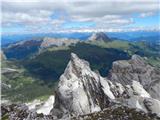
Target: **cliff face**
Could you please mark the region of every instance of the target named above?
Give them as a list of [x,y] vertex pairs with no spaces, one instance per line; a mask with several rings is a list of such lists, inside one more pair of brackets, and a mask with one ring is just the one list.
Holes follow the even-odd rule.
[[160,93],[159,95],[160,87],[160,70],[157,69],[153,67],[146,63],[144,59],[137,55],[133,55],[131,59],[132,60],[125,61],[127,60],[115,61],[113,64],[112,70],[110,72],[109,79],[113,82],[117,82],[122,84],[123,85],[129,85],[133,82],[131,81],[136,81],[140,83],[143,87],[151,96],[152,97],[156,99],[160,100]]
[[[75,115],[79,115],[86,114],[101,110],[108,105],[107,96],[105,96],[100,80],[102,79],[99,75],[91,70],[89,66],[89,63],[86,61],[79,59],[77,55],[73,54],[71,55],[71,59],[67,66],[64,73],[60,78],[60,80],[57,91],[56,92],[56,98],[53,111],[52,110],[53,114],[57,113],[58,115],[59,116],[60,116],[65,113],[68,112]],[[108,97],[113,97],[113,95],[109,96]],[[58,114],[57,111],[60,111]]]
[[[120,104],[126,106],[142,110],[146,112],[152,112],[158,114],[160,113],[160,109],[159,108],[160,102],[158,98],[159,94],[158,92],[159,88],[154,86],[158,86],[158,83],[153,86],[152,84],[153,81],[159,80],[159,74],[157,74],[155,69],[146,63],[140,56],[134,55],[131,60],[127,61],[117,61],[113,63],[113,67],[111,71],[109,79],[101,77],[99,74],[91,70],[88,61],[82,60],[76,55],[72,53],[71,55],[71,59],[66,68],[63,74],[60,79],[56,93],[54,106],[50,114],[57,116],[57,118],[64,118],[71,115],[75,116],[82,115],[99,111],[103,111],[105,107],[106,108],[116,104]],[[152,94],[150,87],[154,87],[157,92]],[[156,78],[153,79],[155,76],[156,73]]]

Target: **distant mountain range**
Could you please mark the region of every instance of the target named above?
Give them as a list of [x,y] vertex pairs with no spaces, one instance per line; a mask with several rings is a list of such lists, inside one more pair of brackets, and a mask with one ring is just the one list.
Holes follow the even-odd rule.
[[[160,46],[159,37],[157,33],[153,33],[149,32],[150,33],[142,32],[141,33],[141,34],[136,32],[130,33],[110,33],[106,34],[101,32],[99,33],[92,33],[94,34],[88,33],[84,33],[58,34],[36,34],[37,37],[34,37],[34,35],[26,35],[12,36],[14,37],[9,36],[5,38],[5,36],[3,36],[2,39],[2,48],[7,57],[10,58],[22,59],[31,55],[32,54],[33,55],[38,52],[43,48],[45,48],[55,46],[69,46],[71,43],[74,44],[78,42],[82,42],[85,41],[85,42],[89,41],[93,43],[98,44],[95,42],[110,42],[113,40],[117,40],[135,42],[144,42],[149,45],[151,49],[154,46]],[[11,42],[8,40],[4,41],[8,38],[11,38],[15,40],[10,40],[13,42]],[[4,44],[4,43],[8,41],[8,44]],[[23,38],[24,40],[19,40]],[[18,37],[18,39],[15,38]],[[108,36],[113,36],[111,37]],[[135,37],[134,35],[135,33]]]
[[30,39],[32,40],[19,41],[15,43],[9,44],[8,46],[4,47],[3,46],[3,50],[5,54],[8,59],[12,58],[17,59],[23,59],[27,57],[31,57],[31,55],[36,55],[34,54],[38,53],[44,49],[50,47],[69,46],[68,45],[77,43],[79,41],[75,39],[73,40],[74,39],[63,38],[59,38],[43,37],[45,38],[40,38],[34,39],[36,38]]
[[40,39],[45,37],[60,38],[76,39],[85,40],[89,37],[90,37],[91,33],[56,33],[58,34],[54,33],[40,33],[38,34],[27,34],[17,35],[19,34],[15,35],[2,35],[2,47],[5,46],[6,46],[11,43],[14,43],[20,41],[24,41],[34,39]]
[[[87,33],[83,32],[85,33],[47,33],[27,34],[23,34],[7,35],[2,35],[2,42],[1,40],[2,47],[7,45],[11,43],[16,43],[14,42],[28,40],[35,38],[36,39],[46,37],[60,38],[77,39],[82,40],[86,40],[94,33]],[[152,42],[159,40],[159,32],[147,32],[139,31],[137,32],[111,32],[105,33],[111,38],[125,40],[133,41],[137,41],[144,40],[145,37],[145,40],[154,41]]]

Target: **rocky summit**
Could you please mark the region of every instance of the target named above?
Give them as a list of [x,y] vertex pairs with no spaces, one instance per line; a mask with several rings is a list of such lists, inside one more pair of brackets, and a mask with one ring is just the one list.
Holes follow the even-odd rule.
[[106,96],[103,90],[104,89],[107,89],[107,85],[106,88],[103,88],[103,87],[101,83],[101,79],[104,79],[101,77],[96,73],[91,70],[87,61],[79,59],[78,56],[72,53],[71,55],[71,59],[67,66],[64,73],[60,78],[60,79],[57,91],[56,92],[56,97],[55,101],[54,108],[52,111],[53,115],[57,114],[57,116],[63,117],[67,112],[74,115],[81,115],[90,113],[102,110],[104,108],[108,105],[109,101],[105,101],[108,99],[105,97],[109,97],[111,100],[114,96],[113,97],[112,93],[107,93],[111,95],[107,96]]
[[22,119],[35,120],[39,119],[44,120],[59,120],[57,119],[65,120],[71,120],[69,119],[78,120],[95,120],[99,119],[104,120],[108,119],[111,120],[138,120],[142,119],[149,120],[156,120],[160,119],[160,100],[159,98],[160,94],[158,93],[160,84],[159,83],[160,77],[159,70],[153,67],[146,62],[145,63],[145,59],[137,55],[133,55],[130,60],[123,60],[114,62],[111,70],[109,75],[105,78],[100,75],[97,71],[93,71],[90,67],[89,63],[84,60],[79,58],[76,54],[72,53],[71,58],[63,74],[61,75],[55,95],[55,101],[52,109],[48,115],[38,114],[36,112],[30,111],[24,106],[15,105],[8,108],[3,106],[2,116],[11,118]]
[[96,32],[98,33],[93,33],[89,39],[89,41],[101,41],[108,42],[112,40],[105,34],[106,33],[101,32]]
[[[134,108],[143,111],[147,113],[153,113],[159,116],[160,110],[160,101],[150,93],[150,89],[147,89],[147,83],[151,87],[151,83],[159,78],[159,74],[155,73],[157,72],[154,68],[149,65],[139,56],[133,55],[131,60],[127,61],[118,61],[113,63],[113,67],[110,74],[110,77],[106,78],[101,77],[97,72],[92,71],[87,61],[80,59],[77,55],[72,53],[71,55],[71,59],[66,68],[65,71],[61,77],[58,86],[56,93],[54,106],[50,114],[57,116],[57,119],[65,119],[71,116],[77,116],[92,113],[99,111],[103,111],[105,108],[110,107],[117,104],[121,104],[122,106],[126,106],[130,108]],[[145,78],[146,82],[144,85],[144,81],[139,81],[132,78],[124,79],[128,77],[126,73],[137,76],[143,73],[145,77],[145,72],[149,73],[150,72],[158,77],[151,80],[152,76]],[[132,66],[130,70],[127,66]],[[119,76],[118,72],[119,74],[124,76]],[[157,84],[153,86],[158,86]],[[157,96],[159,95],[157,92]],[[125,69],[118,69],[123,68]],[[114,75],[114,80],[113,78]]]
[[122,60],[113,62],[113,66],[111,71],[110,72],[109,79],[113,82],[117,82],[123,85],[131,85],[133,81],[136,81],[140,83],[143,87],[151,96],[152,97],[156,99],[160,100],[160,93],[159,95],[160,87],[160,70],[146,63],[145,59],[144,59],[137,55],[133,55],[131,59],[129,60]]

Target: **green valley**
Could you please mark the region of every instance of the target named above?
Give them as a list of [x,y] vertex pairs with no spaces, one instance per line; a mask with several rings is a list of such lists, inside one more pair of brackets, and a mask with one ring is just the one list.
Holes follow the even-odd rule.
[[150,45],[144,42],[133,42],[118,40],[113,40],[109,41],[90,41],[78,42],[74,44],[71,44],[67,46],[64,45],[60,46],[51,46],[40,50],[39,53],[33,54],[31,56],[21,60],[14,59],[8,60],[2,59],[2,68],[10,68],[17,71],[13,72],[9,72],[2,74],[2,83],[4,83],[4,87],[2,91],[3,98],[10,100],[13,102],[22,102],[31,101],[37,98],[42,99],[46,98],[55,92],[54,90],[60,76],[64,71],[68,62],[70,59],[70,55],[72,52],[76,54],[81,58],[89,61],[92,70],[98,70],[101,75],[105,77],[109,72],[113,61],[120,60],[125,60],[129,59],[131,55],[136,54],[140,55],[143,57],[147,57],[147,62],[154,66],[160,67],[160,59],[158,50],[160,46]]

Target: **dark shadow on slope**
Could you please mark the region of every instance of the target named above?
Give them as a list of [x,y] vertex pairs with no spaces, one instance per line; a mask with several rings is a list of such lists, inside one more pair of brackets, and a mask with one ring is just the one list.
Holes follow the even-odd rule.
[[120,50],[115,49],[111,48],[103,48],[96,46],[84,43],[78,43],[74,46],[70,46],[70,49],[66,50],[52,51],[46,51],[42,53],[34,58],[30,60],[24,61],[23,62],[24,65],[31,74],[47,82],[53,82],[53,80],[58,80],[60,76],[64,71],[70,59],[70,56],[71,52],[72,52],[76,54],[82,59],[83,59],[87,60],[90,64],[92,69],[95,70],[99,70],[100,74],[103,76],[107,76],[107,74],[112,65],[112,62],[118,60],[122,60],[131,58],[130,57],[128,54]]

